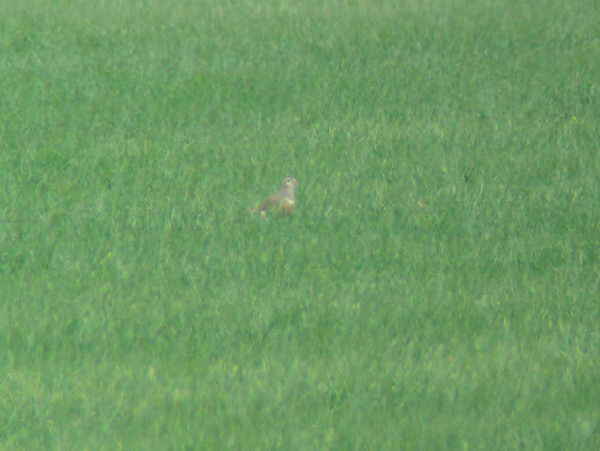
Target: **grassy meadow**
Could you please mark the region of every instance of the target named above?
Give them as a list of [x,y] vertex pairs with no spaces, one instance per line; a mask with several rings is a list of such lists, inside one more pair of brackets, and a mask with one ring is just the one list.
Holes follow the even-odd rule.
[[[597,1],[339,0],[104,0],[95,2],[25,0],[0,2],[0,444],[2,450],[272,449],[291,450],[479,449],[600,450],[600,5]],[[298,178],[297,209],[291,217],[256,218],[247,211],[290,175]]]

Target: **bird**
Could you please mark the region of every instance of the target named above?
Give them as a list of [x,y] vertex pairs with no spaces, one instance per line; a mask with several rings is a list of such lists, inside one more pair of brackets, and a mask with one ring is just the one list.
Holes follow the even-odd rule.
[[289,215],[295,207],[295,194],[294,190],[298,183],[294,177],[287,177],[283,180],[281,188],[278,191],[266,198],[254,209],[250,210],[253,213],[260,213],[264,218],[271,211],[275,210],[279,213]]

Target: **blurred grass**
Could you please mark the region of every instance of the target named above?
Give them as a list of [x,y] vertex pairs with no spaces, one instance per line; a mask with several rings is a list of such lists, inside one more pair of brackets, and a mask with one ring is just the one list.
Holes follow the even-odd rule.
[[[7,449],[65,448],[114,449],[182,448],[387,449],[526,448],[595,449],[600,441],[598,399],[599,168],[598,143],[600,38],[596,3],[436,2],[268,2],[52,2],[1,3],[0,62],[0,287],[0,445]],[[246,213],[251,204],[274,189],[287,174],[299,178],[298,209],[292,217],[261,220]]]

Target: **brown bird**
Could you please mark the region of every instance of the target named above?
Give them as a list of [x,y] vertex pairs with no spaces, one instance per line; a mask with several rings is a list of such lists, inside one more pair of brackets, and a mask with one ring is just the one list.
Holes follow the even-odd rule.
[[294,177],[287,177],[283,182],[281,188],[276,192],[262,201],[255,209],[251,210],[252,213],[260,213],[262,217],[266,216],[269,211],[276,210],[280,213],[289,215],[295,206],[295,194],[294,190],[298,182]]

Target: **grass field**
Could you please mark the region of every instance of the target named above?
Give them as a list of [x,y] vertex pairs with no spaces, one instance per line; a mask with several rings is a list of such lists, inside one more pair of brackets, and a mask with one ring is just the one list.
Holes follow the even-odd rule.
[[[0,2],[0,443],[2,450],[269,449],[296,450],[472,449],[600,450],[600,5],[597,1],[335,0],[142,1],[108,0],[93,2],[27,0]],[[246,213],[254,203],[277,188],[287,174],[298,178],[298,209],[291,217],[262,219]]]

